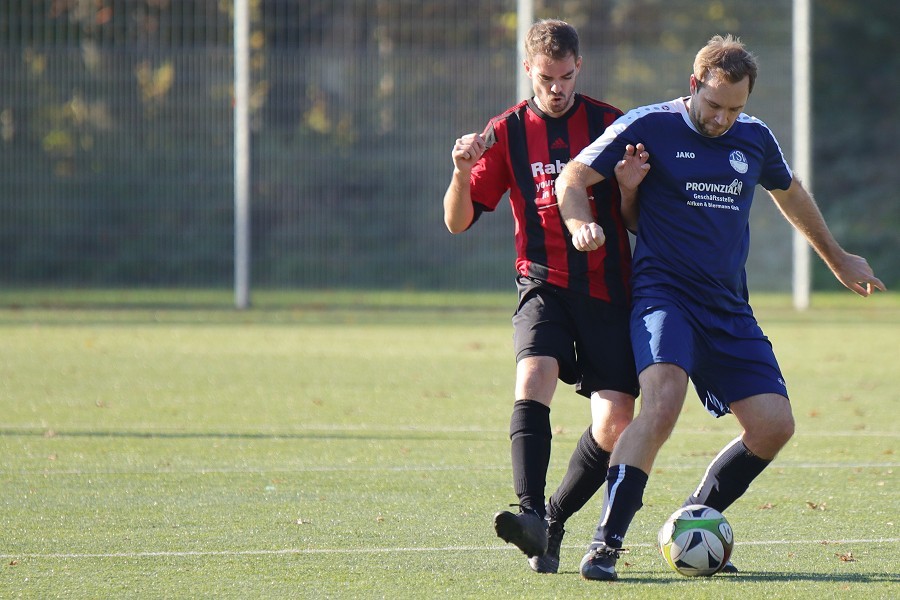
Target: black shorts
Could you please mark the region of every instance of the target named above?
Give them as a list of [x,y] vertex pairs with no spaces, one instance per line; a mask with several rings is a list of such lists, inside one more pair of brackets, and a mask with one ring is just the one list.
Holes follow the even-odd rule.
[[577,392],[586,397],[599,390],[612,390],[637,396],[639,390],[629,331],[629,308],[616,306],[595,298],[573,292],[520,275],[517,279],[519,302],[513,319],[516,362],[526,357],[545,356],[556,358],[559,365],[559,379],[568,384],[575,384]]

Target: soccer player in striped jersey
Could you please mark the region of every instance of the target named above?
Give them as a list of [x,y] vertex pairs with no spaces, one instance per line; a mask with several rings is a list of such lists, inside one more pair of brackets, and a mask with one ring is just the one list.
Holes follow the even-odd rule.
[[[490,120],[482,134],[472,133],[457,139],[452,151],[454,170],[444,198],[444,221],[452,234],[468,230],[483,213],[494,211],[507,191],[515,222],[516,271],[519,302],[513,318],[517,370],[510,430],[513,482],[520,509],[517,515],[503,510],[493,517],[496,535],[520,548],[529,558],[529,564],[536,572],[557,573],[564,524],[603,484],[611,451],[620,432],[632,419],[637,386],[628,329],[630,291],[631,247],[620,212],[620,192],[633,195],[644,173],[641,156],[623,154],[618,172],[623,181],[606,181],[590,187],[589,208],[605,242],[599,251],[587,254],[575,250],[559,213],[553,184],[565,164],[623,114],[616,108],[575,92],[575,84],[582,64],[577,33],[572,26],[556,19],[534,23],[526,36],[524,69],[531,80],[534,94]],[[560,487],[545,504],[545,490],[551,445],[550,404],[559,380],[576,386],[576,392],[590,399],[592,423],[581,437]]]
[[761,121],[742,112],[757,80],[757,61],[736,37],[715,36],[695,56],[689,96],[629,111],[570,162],[556,182],[560,209],[576,248],[590,255],[604,243],[584,189],[611,177],[624,149],[631,146],[652,156],[636,202],[624,199],[622,211],[630,225],[636,225],[631,333],[641,390],[641,411],[621,435],[612,454],[603,509],[595,536],[581,564],[582,577],[600,580],[616,580],[615,564],[629,525],[642,505],[643,491],[659,449],[671,433],[683,406],[689,377],[705,407],[717,417],[732,412],[744,431],[718,454],[685,504],[704,504],[723,512],[747,490],[751,482],[768,466],[794,433],[794,421],[785,382],[769,341],[760,328],[750,306],[744,265],[749,251],[749,213],[756,184],[764,187],[790,223],[802,233],[842,284],[863,297],[885,287],[862,257],[849,254],[835,241],[815,203],[789,167],[771,130]]

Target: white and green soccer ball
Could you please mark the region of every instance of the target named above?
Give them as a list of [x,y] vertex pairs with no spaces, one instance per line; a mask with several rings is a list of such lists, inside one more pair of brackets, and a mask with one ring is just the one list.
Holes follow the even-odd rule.
[[663,557],[672,569],[684,576],[710,576],[721,570],[728,561],[733,548],[734,538],[732,528],[724,516],[718,511],[707,506],[697,504],[680,508],[669,517],[658,533],[658,547]]

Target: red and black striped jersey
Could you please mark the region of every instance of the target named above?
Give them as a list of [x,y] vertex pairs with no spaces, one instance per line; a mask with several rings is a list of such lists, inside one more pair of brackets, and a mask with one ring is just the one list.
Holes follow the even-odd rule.
[[494,211],[507,190],[515,221],[516,267],[518,273],[541,280],[553,285],[621,305],[628,304],[631,269],[631,251],[627,233],[620,214],[620,194],[615,180],[605,180],[588,191],[594,217],[606,234],[606,244],[594,252],[576,251],[559,212],[554,185],[557,176],[565,164],[605,131],[623,113],[614,107],[577,93],[573,105],[562,117],[549,117],[531,100],[523,101],[490,120],[484,132],[487,150],[471,172],[471,197],[476,207],[476,220],[482,211]]

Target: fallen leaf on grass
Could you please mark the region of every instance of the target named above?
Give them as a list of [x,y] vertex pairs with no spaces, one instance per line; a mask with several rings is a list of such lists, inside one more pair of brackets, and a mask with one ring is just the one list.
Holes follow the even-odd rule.
[[855,558],[853,557],[852,552],[842,553],[836,553],[835,556],[836,556],[843,562],[855,562]]

